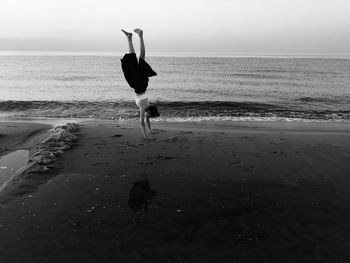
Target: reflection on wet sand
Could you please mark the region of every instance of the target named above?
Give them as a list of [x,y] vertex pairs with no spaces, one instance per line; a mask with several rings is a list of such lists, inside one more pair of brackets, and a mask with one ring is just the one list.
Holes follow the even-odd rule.
[[146,221],[148,220],[148,208],[153,198],[157,193],[157,191],[151,188],[150,182],[145,174],[140,175],[140,179],[135,182],[132,187],[129,194],[128,204],[130,209],[135,213],[135,222]]

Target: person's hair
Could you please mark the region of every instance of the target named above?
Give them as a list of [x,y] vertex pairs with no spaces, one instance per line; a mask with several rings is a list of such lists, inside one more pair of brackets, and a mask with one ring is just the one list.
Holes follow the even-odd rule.
[[154,105],[152,105],[148,107],[147,110],[148,112],[149,110],[149,114],[151,118],[159,117],[160,115],[160,114],[157,107]]

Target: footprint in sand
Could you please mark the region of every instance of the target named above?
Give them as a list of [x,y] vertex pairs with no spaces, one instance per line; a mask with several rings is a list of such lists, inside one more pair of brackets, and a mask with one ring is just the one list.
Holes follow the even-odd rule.
[[153,165],[153,162],[138,162],[138,164],[143,165]]
[[118,148],[122,149],[123,148],[132,148],[136,147],[136,145],[131,143],[131,142],[128,141],[124,144],[119,146]]
[[71,220],[70,223],[75,227],[82,227],[82,223],[79,221]]
[[285,153],[282,151],[273,151],[269,153],[281,155]]
[[239,138],[244,140],[247,141],[253,141],[257,139],[257,137],[251,136],[242,136],[244,137],[239,137]]
[[231,166],[235,166],[240,165],[241,161],[237,160],[232,162],[228,165]]
[[93,166],[99,166],[104,165],[108,165],[111,163],[94,163]]
[[190,131],[181,131],[180,134],[192,134],[194,132]]
[[167,142],[173,143],[178,142],[183,143],[188,142],[188,138],[184,137],[174,137],[172,138],[164,140]]
[[159,155],[155,158],[162,160],[169,160],[176,159],[180,159],[180,157],[174,156],[163,156]]
[[255,169],[255,167],[253,166],[241,166],[241,169],[246,172],[253,172]]
[[205,142],[205,139],[202,138],[200,139],[196,141],[201,144]]
[[172,138],[164,140],[167,142],[172,142],[173,143],[179,141],[180,137],[174,137]]
[[144,141],[148,143],[149,143],[157,141],[157,138],[155,137],[147,137],[149,138],[144,138]]
[[122,136],[121,134],[116,134],[111,136],[113,138],[123,137]]
[[280,142],[271,142],[268,144],[275,145],[284,145],[284,143]]
[[253,172],[255,169],[256,168],[252,165],[246,165],[240,164],[242,163],[238,160],[236,161],[235,161],[229,164],[229,166],[233,166],[242,170],[245,172]]
[[180,148],[185,149],[190,149],[192,147],[190,146],[186,145],[188,146],[183,146]]

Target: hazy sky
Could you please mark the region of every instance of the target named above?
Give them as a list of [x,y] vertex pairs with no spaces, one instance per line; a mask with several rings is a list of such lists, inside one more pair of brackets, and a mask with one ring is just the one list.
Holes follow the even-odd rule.
[[[1,0],[0,9],[0,50],[87,51],[125,51],[127,46],[125,39],[119,29],[123,28],[129,30],[139,27],[144,28],[147,51],[158,52],[243,52],[258,53],[262,52],[275,53],[350,53],[350,0],[171,0],[46,0]],[[138,48],[137,37],[134,44]]]

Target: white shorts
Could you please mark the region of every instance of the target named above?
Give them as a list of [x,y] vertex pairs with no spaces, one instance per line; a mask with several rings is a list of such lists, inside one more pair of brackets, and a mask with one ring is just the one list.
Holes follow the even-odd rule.
[[147,96],[144,92],[143,94],[135,94],[135,99],[136,105],[140,108],[145,108],[149,107],[149,101]]

